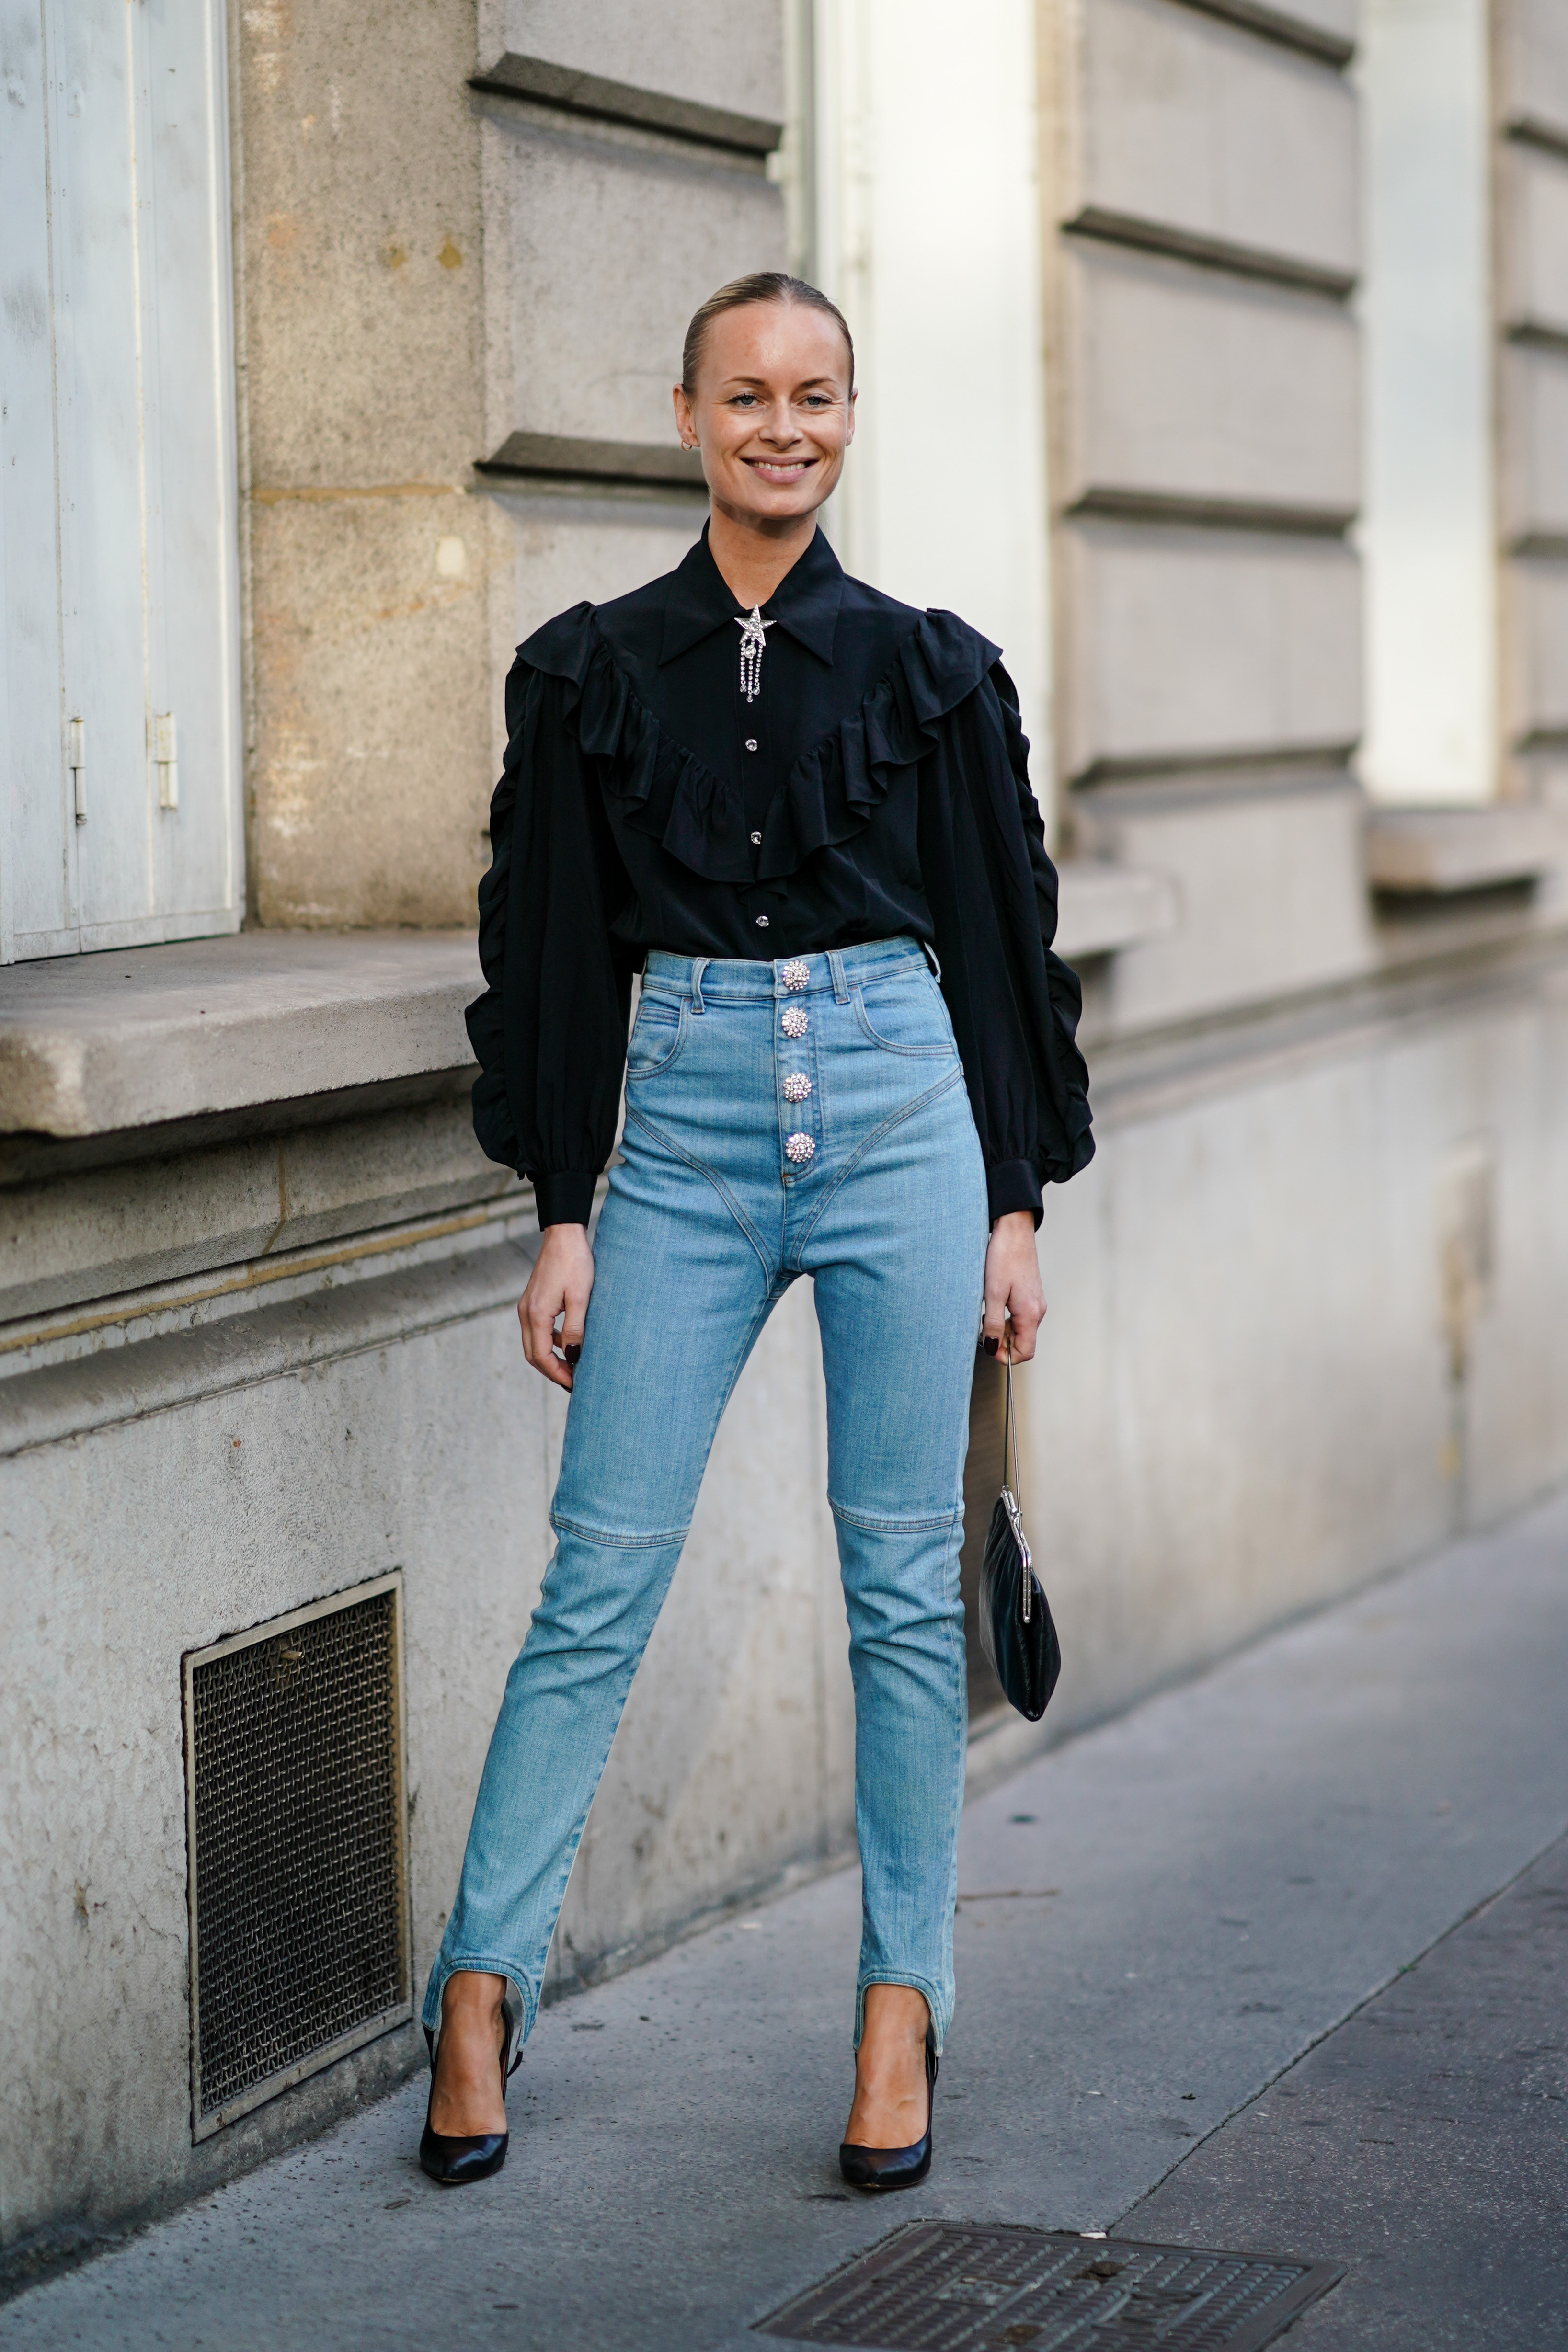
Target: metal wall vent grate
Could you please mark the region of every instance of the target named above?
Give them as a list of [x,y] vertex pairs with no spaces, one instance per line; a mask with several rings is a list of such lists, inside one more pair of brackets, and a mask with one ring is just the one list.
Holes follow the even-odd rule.
[[412,2014],[403,1768],[400,1577],[394,1575],[289,1614],[184,1658],[184,1692],[192,1957],[193,2130],[198,2140]]
[[1099,2241],[1016,2227],[919,2222],[907,2226],[757,2325],[757,2332],[808,2344],[877,2348],[877,2352],[1003,2352],[1003,2347],[1027,2347],[1030,2352],[1117,2352],[1118,2347],[1157,2346],[1160,2352],[1258,2352],[1344,2273],[1339,2266],[1285,2257],[1159,2246],[1119,2239]]

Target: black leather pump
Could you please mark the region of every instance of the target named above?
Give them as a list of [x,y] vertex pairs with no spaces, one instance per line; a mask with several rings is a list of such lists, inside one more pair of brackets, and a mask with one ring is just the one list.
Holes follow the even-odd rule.
[[[423,2172],[440,2186],[468,2185],[498,2173],[505,2162],[510,2140],[509,2132],[465,2137],[437,2134],[429,2126],[429,2101],[418,2158]],[[500,2059],[503,2096],[506,2082],[520,2062],[523,2017],[517,1993],[509,1979],[502,2004],[505,2031]],[[425,2028],[429,2053],[433,2087],[439,2031]]]
[[846,2142],[840,2146],[839,2161],[842,2179],[851,2186],[872,2190],[889,2190],[915,2185],[926,2177],[931,2168],[932,2147],[931,2116],[934,2105],[934,2089],[939,2065],[933,2029],[928,2025],[925,2042],[926,2072],[928,2087],[928,2125],[923,2137],[912,2146],[893,2149],[873,2148]]

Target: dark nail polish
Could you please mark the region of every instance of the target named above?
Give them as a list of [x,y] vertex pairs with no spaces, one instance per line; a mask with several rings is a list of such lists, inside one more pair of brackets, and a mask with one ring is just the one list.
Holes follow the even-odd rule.
[[563,1352],[565,1361],[569,1367],[575,1367],[580,1360],[582,1352],[581,1343],[571,1343],[564,1346]]
[[984,1348],[986,1354],[993,1359],[998,1356],[1001,1343],[999,1338],[988,1335],[984,1338]]

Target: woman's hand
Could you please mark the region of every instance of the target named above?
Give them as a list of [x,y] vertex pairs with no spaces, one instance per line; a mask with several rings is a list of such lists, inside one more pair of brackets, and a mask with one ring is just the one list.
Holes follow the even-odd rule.
[[1035,1354],[1037,1330],[1047,1310],[1037,1260],[1033,1217],[1026,1211],[998,1216],[994,1224],[984,1263],[984,1352],[1016,1363],[1029,1360]]
[[[573,1370],[581,1353],[588,1303],[595,1279],[595,1261],[584,1224],[553,1224],[544,1228],[541,1248],[518,1310],[524,1350],[529,1363],[547,1380],[570,1391],[573,1386]],[[559,1335],[554,1331],[557,1316],[564,1316]]]

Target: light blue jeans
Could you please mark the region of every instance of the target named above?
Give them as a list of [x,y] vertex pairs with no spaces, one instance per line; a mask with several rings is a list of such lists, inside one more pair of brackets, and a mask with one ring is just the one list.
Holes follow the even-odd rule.
[[458,1892],[428,1984],[424,2019],[437,2027],[447,1977],[463,1969],[511,1978],[532,2029],[550,1943],[584,1827],[631,1683],[677,1564],[721,1412],[772,1308],[796,1277],[812,1276],[826,1377],[829,1501],[837,1527],[857,1712],[856,1811],[863,1878],[863,1929],[854,2025],[858,2046],[866,1987],[889,1981],[924,1993],[940,2044],[952,2012],[952,1915],[966,1739],[965,1656],[959,1570],[969,1394],[981,1320],[988,1218],[982,1158],[945,1003],[917,943],[904,939],[773,965],[650,956],[629,1049],[624,1139],[595,1236],[595,1277],[551,1518],[558,1541],[524,1646],[512,1667],[479,1786]]

